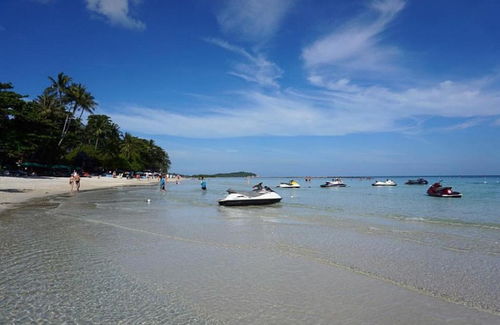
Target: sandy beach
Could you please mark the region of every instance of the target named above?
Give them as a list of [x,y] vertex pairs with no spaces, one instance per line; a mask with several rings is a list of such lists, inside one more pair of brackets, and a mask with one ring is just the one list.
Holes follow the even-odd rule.
[[[31,199],[66,193],[70,193],[71,189],[69,183],[69,178],[63,177],[0,177],[0,212],[10,208],[14,208]],[[93,177],[91,178],[81,178],[81,184],[80,191],[84,191],[115,187],[150,185],[158,183],[158,179],[133,179],[102,177]]]

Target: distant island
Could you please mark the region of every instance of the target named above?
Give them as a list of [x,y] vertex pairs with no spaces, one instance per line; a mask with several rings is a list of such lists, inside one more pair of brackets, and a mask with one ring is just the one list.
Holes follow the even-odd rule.
[[204,174],[192,175],[191,177],[199,178],[202,177],[206,178],[211,177],[256,177],[257,175],[255,173],[240,171],[238,172],[225,173],[209,174]]

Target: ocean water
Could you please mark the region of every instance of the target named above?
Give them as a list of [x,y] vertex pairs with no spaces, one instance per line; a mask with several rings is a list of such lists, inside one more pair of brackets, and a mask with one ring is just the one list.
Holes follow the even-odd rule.
[[[246,207],[222,207],[217,204],[227,188],[247,190],[258,181],[272,187],[287,179],[274,178],[248,179],[208,179],[208,191],[201,191],[199,181],[187,180],[178,185],[169,183],[166,192],[160,192],[156,186],[92,191],[32,202],[25,207],[0,214],[0,323],[48,322],[58,323],[288,324],[500,324],[500,177],[443,177],[443,184],[463,193],[463,199],[447,199],[428,197],[425,193],[427,186],[403,184],[409,178],[393,178],[399,185],[395,187],[371,187],[373,180],[345,179],[346,188],[319,188],[327,179],[314,179],[311,183],[300,179],[301,189],[275,189],[283,198],[281,203],[270,206]],[[440,179],[429,177],[430,183]]]

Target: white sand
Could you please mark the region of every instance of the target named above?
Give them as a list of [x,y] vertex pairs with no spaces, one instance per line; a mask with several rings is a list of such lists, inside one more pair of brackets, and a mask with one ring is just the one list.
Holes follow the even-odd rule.
[[[0,177],[0,212],[6,209],[14,208],[21,203],[31,199],[65,193],[70,193],[71,188],[69,184],[69,178],[63,177],[35,177],[31,178],[23,177]],[[82,177],[80,189],[81,191],[105,188],[128,186],[133,186],[153,184],[158,184],[159,179],[132,179],[103,177],[99,178],[95,177],[89,178]]]

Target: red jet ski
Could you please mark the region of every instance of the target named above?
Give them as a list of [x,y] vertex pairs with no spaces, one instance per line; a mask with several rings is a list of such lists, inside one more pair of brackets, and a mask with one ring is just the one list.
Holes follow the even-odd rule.
[[439,181],[438,183],[434,183],[427,191],[427,195],[436,197],[455,198],[461,198],[462,194],[459,192],[453,191],[451,187],[442,187],[442,186]]

